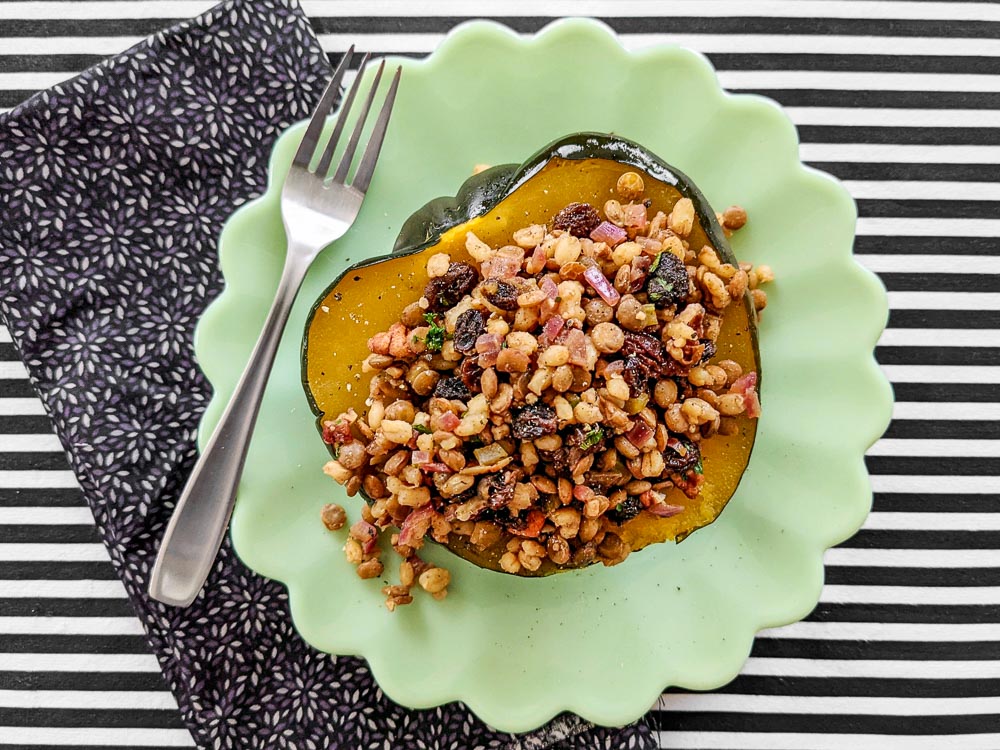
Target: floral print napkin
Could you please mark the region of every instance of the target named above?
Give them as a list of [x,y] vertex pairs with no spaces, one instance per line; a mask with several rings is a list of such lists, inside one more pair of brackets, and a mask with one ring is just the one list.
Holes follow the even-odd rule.
[[0,310],[63,444],[117,570],[196,741],[202,748],[645,748],[655,746],[650,728],[642,723],[618,730],[595,728],[574,716],[562,716],[540,731],[519,737],[494,732],[457,703],[428,711],[407,711],[385,699],[362,660],[321,654],[304,643],[291,626],[284,588],[245,569],[226,542],[204,592],[189,609],[172,609],[146,597],[148,573],[171,510],[195,458],[195,432],[210,389],[193,359],[192,332],[201,312],[222,287],[215,245],[221,225],[235,208],[264,190],[269,149],[281,130],[308,115],[331,70],[307,20],[293,0],[230,0],[34,97],[0,119]]

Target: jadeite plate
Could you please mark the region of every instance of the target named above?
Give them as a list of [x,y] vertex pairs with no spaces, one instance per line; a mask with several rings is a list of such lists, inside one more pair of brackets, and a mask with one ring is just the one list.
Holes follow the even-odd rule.
[[[325,652],[365,656],[385,694],[404,706],[425,708],[460,699],[494,728],[527,731],[565,710],[606,726],[631,722],[649,709],[666,685],[712,690],[736,677],[759,630],[799,620],[817,604],[823,581],[823,551],[856,533],[870,509],[871,490],[862,455],[888,425],[893,397],[871,354],[887,317],[887,298],[879,281],[852,260],[855,205],[841,184],[800,164],[795,128],[774,103],[757,97],[726,95],[706,59],[686,49],[661,46],[634,54],[624,51],[608,28],[591,21],[565,19],[526,39],[490,22],[459,26],[426,61],[400,60],[405,74],[372,189],[351,232],[321,255],[306,280],[280,348],[254,437],[231,527],[235,549],[249,567],[288,586],[293,619],[304,639]],[[453,571],[450,595],[442,603],[418,594],[413,604],[389,614],[376,581],[361,581],[343,556],[344,531],[331,535],[318,520],[321,505],[335,500],[356,519],[360,506],[320,471],[328,456],[317,435],[300,381],[300,345],[307,311],[329,282],[353,262],[389,251],[402,221],[432,197],[454,194],[476,163],[517,163],[557,137],[579,131],[614,132],[639,142],[689,175],[717,208],[739,202],[749,210],[750,224],[732,239],[741,260],[770,264],[777,273],[761,328],[764,409],[749,470],[720,520],[678,545],[656,544],[614,568],[597,567],[543,579],[523,579],[478,569],[431,544],[425,556]],[[223,229],[219,250],[227,289],[205,314],[197,330],[197,355],[216,392],[200,430],[203,443],[218,418],[262,323],[280,274],[285,242],[279,211],[280,185],[303,129],[301,123],[284,134],[273,149],[268,193],[236,212]],[[389,551],[387,573],[396,576],[396,556]]]

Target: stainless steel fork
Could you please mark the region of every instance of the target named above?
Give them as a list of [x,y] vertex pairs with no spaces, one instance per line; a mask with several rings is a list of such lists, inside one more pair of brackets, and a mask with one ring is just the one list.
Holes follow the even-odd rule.
[[402,70],[397,68],[362,157],[350,183],[347,179],[386,64],[381,62],[332,179],[327,178],[348,115],[358,92],[367,55],[346,97],[330,138],[321,144],[324,125],[332,109],[354,50],[353,45],[343,58],[312,115],[281,192],[281,211],[287,239],[287,253],[276,295],[250,359],[223,414],[188,481],[167,528],[148,584],[151,597],[174,606],[188,606],[201,590],[216,557],[232,511],[252,432],[280,339],[294,301],[309,266],[323,248],[343,236],[355,220],[371,180],[386,131]]

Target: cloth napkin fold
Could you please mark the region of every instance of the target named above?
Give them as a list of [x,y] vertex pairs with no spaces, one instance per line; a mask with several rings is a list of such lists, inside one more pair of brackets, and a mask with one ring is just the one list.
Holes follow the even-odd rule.
[[148,598],[145,588],[157,545],[196,455],[194,434],[211,389],[193,359],[192,332],[201,312],[222,287],[215,244],[222,223],[236,207],[265,190],[268,155],[276,136],[291,123],[308,116],[331,70],[306,18],[293,0],[230,0],[34,97],[0,119],[0,311],[59,436],[117,570],[195,740],[202,748],[647,748],[656,745],[645,722],[620,729],[594,728],[574,716],[561,716],[539,732],[519,737],[494,732],[458,703],[427,711],[404,710],[382,696],[363,660],[321,654],[303,642],[291,626],[284,588],[245,569],[226,541],[204,592],[189,609],[170,608]]

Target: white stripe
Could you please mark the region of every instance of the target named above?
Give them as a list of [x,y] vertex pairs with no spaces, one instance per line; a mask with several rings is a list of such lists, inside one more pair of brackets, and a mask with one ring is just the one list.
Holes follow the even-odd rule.
[[[146,37],[138,36],[101,36],[63,37],[57,36],[41,37],[26,36],[22,37],[5,38],[2,43],[3,54],[12,55],[52,55],[67,54],[108,56],[117,54],[142,41]],[[2,18],[4,9],[9,8],[12,3],[0,3],[0,18]],[[72,7],[78,7],[82,3],[73,3]],[[121,6],[123,10],[127,7],[123,2]]]
[[121,599],[126,597],[125,590],[120,580],[34,580],[21,579],[17,580],[0,580],[0,598],[59,598],[76,599],[83,598],[106,599]]
[[[826,107],[784,107],[783,111],[798,125],[817,125],[891,127],[1000,127],[1000,110],[890,108],[881,109],[871,108]],[[956,40],[948,39],[933,40],[913,40],[919,43],[916,48],[930,41],[942,42],[952,49]],[[827,37],[812,36],[806,39],[816,42]],[[887,43],[894,46],[901,39],[893,39]],[[895,48],[889,52],[895,54]]]
[[67,470],[37,470],[33,471],[0,471],[0,488],[17,488],[21,489],[36,488],[75,488],[79,486],[74,474]]
[[810,714],[898,716],[963,715],[990,714],[997,710],[997,697],[929,698],[849,696],[761,695],[714,693],[667,694],[660,697],[655,709],[669,712],[725,712],[767,714]]
[[0,362],[0,379],[27,379],[28,376],[23,364],[18,360],[5,360]]
[[974,384],[991,384],[1000,383],[1000,366],[953,366],[945,365],[941,366],[919,365],[881,365],[882,372],[894,383],[912,382],[919,383],[951,383]]
[[41,401],[37,398],[33,397],[26,397],[24,398],[0,398],[0,415],[6,416],[39,415],[45,414]]
[[[545,16],[615,16],[626,17],[691,15],[691,4],[677,0],[631,0],[626,4],[611,3],[606,0],[550,0],[542,6],[535,0],[510,0],[502,4],[481,0],[436,0],[415,5],[409,0],[379,0],[378,4],[365,0],[303,0],[301,4],[309,17],[330,17],[487,16],[504,17],[537,16],[541,10]],[[758,17],[899,19],[956,21],[961,20],[979,21],[1000,20],[1000,13],[988,4],[939,2],[863,2],[856,0],[843,2],[811,0],[806,7],[794,0],[774,0],[750,3],[735,0],[698,2],[697,15],[708,17]],[[152,3],[88,2],[65,4],[56,2],[8,3],[0,18],[56,19],[129,18],[186,18],[200,13],[214,4],[208,0],[162,0]]]
[[145,631],[137,617],[57,617],[28,616],[24,617],[0,617],[0,634],[67,635],[144,635]]
[[71,746],[79,748],[85,745],[119,747],[140,750],[144,747],[167,747],[194,748],[194,743],[187,729],[80,727],[4,727],[1,742],[12,743],[14,747],[28,748],[40,745]]
[[818,71],[749,70],[719,71],[719,80],[726,89],[814,89],[876,91],[937,91],[960,92],[1000,92],[1000,75],[974,74]]
[[53,434],[6,434],[0,434],[0,452],[14,453],[19,452],[57,452],[62,453],[63,449],[57,437]]
[[51,507],[45,506],[20,506],[6,507],[0,506],[0,525],[15,525],[19,524],[40,525],[79,525],[94,526],[93,514],[88,506]]
[[34,561],[79,562],[107,561],[109,557],[108,552],[101,543],[0,543],[0,561]]
[[[0,73],[0,89],[21,90],[35,91],[48,88],[75,76],[75,72],[70,71],[60,72],[21,71]],[[8,7],[8,3],[2,3],[0,9]]]
[[0,325],[0,343],[12,343],[12,338],[10,332],[6,326]]
[[751,657],[747,661],[741,673],[746,675],[792,677],[844,677],[867,678],[939,679],[943,676],[956,679],[986,679],[1000,677],[1000,660],[982,661],[962,661],[844,660]]
[[841,182],[849,190],[855,199],[926,200],[958,201],[963,200],[985,200],[1000,201],[1000,183],[994,182],[894,181],[885,181],[845,180]]
[[852,750],[944,750],[948,748],[960,748],[964,750],[996,750],[1000,745],[1000,733],[980,734],[913,735],[823,733],[804,733],[721,731],[657,731],[658,747],[674,750],[730,750],[735,747],[753,750]]
[[884,331],[878,342],[879,346],[956,347],[1000,347],[1000,329],[931,329],[893,328]]
[[[958,512],[871,512],[863,528],[870,529],[918,530],[951,531],[1000,531],[1000,512],[990,513]],[[1000,624],[997,631],[1000,633]]]
[[933,292],[911,291],[888,291],[889,304],[892,309],[956,310],[1000,310],[1000,293],[976,292]]
[[[825,585],[820,601],[828,603],[879,604],[961,605],[993,605],[1000,604],[1000,587],[973,586],[935,587]],[[1000,660],[996,666],[1000,671]]]
[[0,671],[57,672],[128,672],[133,673],[144,672],[159,673],[159,666],[153,654],[89,654],[37,653],[10,653],[0,652]]
[[[870,254],[858,253],[853,257],[872,272],[949,273],[996,274],[1000,273],[1000,256],[947,255],[889,254]],[[994,227],[1000,230],[1000,221]],[[944,221],[963,221],[948,219]]]
[[[963,219],[959,218],[862,217],[857,220],[857,233],[861,235],[882,236],[913,236],[1000,237],[1000,219],[986,218]],[[989,256],[976,256],[981,262]]]
[[801,621],[787,626],[760,631],[756,637],[772,639],[792,638],[796,639],[825,640],[897,641],[902,642],[955,642],[1000,641],[1000,631],[995,623],[890,623],[868,622],[829,622]]
[[1000,403],[926,402],[896,402],[893,406],[893,418],[897,419],[954,421],[955,420],[978,421],[990,421],[1000,419]]
[[942,494],[946,495],[959,494],[979,494],[1000,493],[1000,476],[945,476],[933,475],[929,476],[893,475],[872,475],[871,481],[874,492]]
[[97,691],[87,690],[75,691],[69,690],[0,690],[0,707],[43,709],[116,709],[141,710],[177,710],[177,704],[170,691]]
[[825,565],[836,566],[863,567],[869,566],[882,567],[953,568],[985,568],[1000,567],[1000,550],[982,549],[890,549],[837,547],[827,550],[824,554]]
[[867,452],[871,456],[930,456],[953,457],[1000,457],[1000,440],[930,439],[902,439],[882,438]]
[[956,163],[991,164],[1000,163],[1000,146],[966,145],[869,144],[863,143],[802,143],[799,149],[800,157],[803,161],[822,162],[844,162],[881,163],[885,162],[914,163]]

